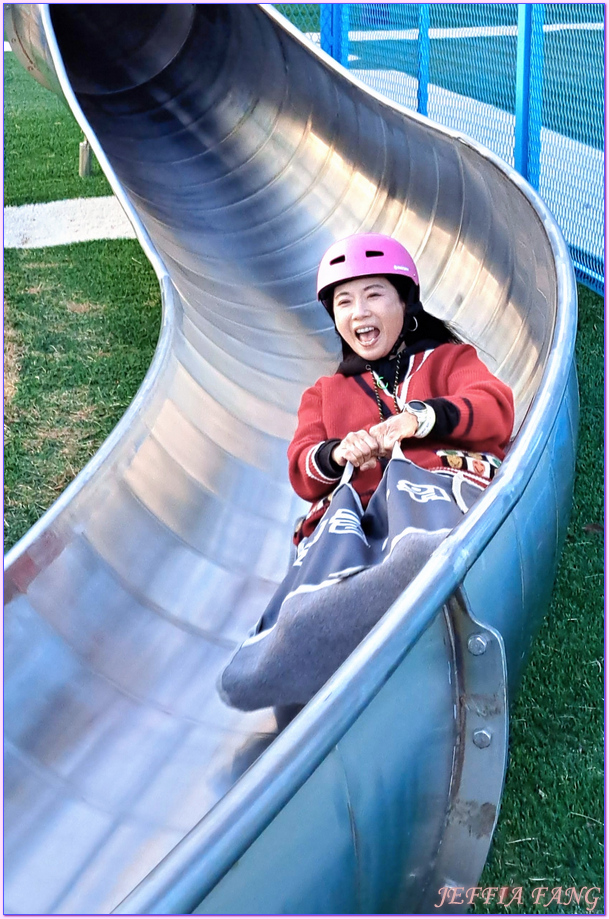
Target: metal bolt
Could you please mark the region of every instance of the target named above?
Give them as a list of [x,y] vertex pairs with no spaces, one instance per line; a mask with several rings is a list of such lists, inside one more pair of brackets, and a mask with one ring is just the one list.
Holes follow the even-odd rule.
[[473,741],[476,746],[480,748],[486,748],[490,745],[492,740],[492,736],[491,732],[487,729],[478,729],[473,732]]
[[488,640],[483,634],[475,634],[470,636],[468,643],[468,649],[470,653],[477,656],[485,653],[488,646]]

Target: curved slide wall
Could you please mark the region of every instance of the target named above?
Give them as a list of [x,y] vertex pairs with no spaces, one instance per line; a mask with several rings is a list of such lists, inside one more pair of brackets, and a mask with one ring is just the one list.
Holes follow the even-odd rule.
[[[578,398],[574,374],[575,288],[565,243],[542,202],[510,168],[476,144],[385,101],[354,80],[268,7],[249,5],[59,5],[11,7],[6,29],[16,54],[43,83],[63,93],[89,138],[160,279],[165,319],[153,364],[131,408],[99,453],[54,506],[5,558],[5,724],[5,908],[7,912],[166,912],[329,913],[427,910],[443,884],[476,883],[497,817],[505,761],[506,709],[548,599],[570,505]],[[363,229],[395,235],[415,254],[427,308],[454,323],[516,395],[518,435],[497,479],[353,656],[280,737],[272,711],[244,714],[225,708],[214,689],[218,674],[273,592],[287,565],[292,524],[302,507],[288,485],[286,454],[302,389],[336,366],[337,339],[314,299],[315,266],[330,241]],[[475,631],[489,653],[476,654],[468,643]]]

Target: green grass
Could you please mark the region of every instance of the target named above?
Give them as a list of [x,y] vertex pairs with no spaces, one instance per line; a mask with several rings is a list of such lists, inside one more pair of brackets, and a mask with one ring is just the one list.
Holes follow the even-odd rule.
[[[511,718],[510,762],[498,827],[481,887],[523,886],[523,905],[514,904],[510,912],[586,912],[586,908],[533,905],[532,890],[541,885],[579,888],[602,885],[603,716],[602,703],[602,580],[603,464],[602,441],[603,306],[601,298],[580,285],[579,376],[584,421],[580,431],[575,503],[550,612],[539,634]],[[29,528],[84,465],[122,416],[149,365],[159,328],[159,294],[156,280],[135,241],[109,241],[49,249],[6,251],[6,325],[10,358],[7,367],[15,391],[6,408],[5,471],[7,548]],[[475,912],[508,912],[491,899],[488,907],[478,901]],[[602,913],[602,899],[593,912]]]
[[[538,635],[511,718],[510,761],[499,822],[481,886],[523,886],[527,909],[501,909],[495,900],[477,906],[475,912],[587,912],[582,906],[534,905],[530,896],[534,886],[603,887],[603,642],[603,300],[583,286],[578,286],[580,314],[577,354],[582,416],[580,428],[573,513],[548,616]],[[603,913],[603,902],[600,898],[593,912]]]
[[160,330],[160,296],[157,279],[136,242],[129,240],[114,240],[45,249],[5,251],[5,550],[21,537],[51,504],[95,452],[120,419],[147,371]]
[[79,143],[83,138],[83,134],[64,103],[56,96],[35,82],[18,62],[13,53],[7,51],[4,55],[5,126],[4,135],[5,205],[19,205],[27,203],[40,203],[68,198],[111,195],[111,189],[96,160],[92,156],[92,175],[85,178],[78,177]]
[[[511,719],[510,762],[497,832],[480,886],[523,886],[523,905],[514,904],[510,912],[587,912],[583,907],[532,904],[532,891],[541,884],[554,888],[601,886],[603,874],[602,831],[603,770],[602,647],[602,441],[603,306],[601,298],[580,285],[579,375],[584,420],[580,433],[574,510],[549,614],[538,636]],[[156,280],[135,241],[110,241],[43,250],[10,251],[6,253],[6,317],[15,391],[7,407],[5,452],[6,526],[7,547],[30,527],[88,460],[121,417],[149,365],[159,328],[159,294]],[[491,899],[488,907],[478,901],[475,912],[508,912]],[[594,912],[603,912],[601,899]]]
[[[603,453],[603,306],[601,298],[580,285],[580,322],[578,353],[582,411],[574,510],[548,618],[539,633],[511,719],[510,764],[497,832],[482,882],[485,886],[522,886],[526,897],[512,912],[586,912],[586,907],[535,907],[530,898],[534,886],[601,886],[603,871],[601,826],[603,750],[602,729],[602,589]],[[5,252],[5,380],[8,400],[5,415],[5,529],[7,549],[32,525],[94,453],[123,414],[147,370],[158,334],[160,320],[158,284],[136,241],[108,241],[39,250]],[[21,71],[10,54],[5,54],[5,203],[26,203],[109,192],[100,174],[84,180],[78,177],[78,143],[82,136],[65,106]],[[487,908],[478,901],[476,912],[502,911],[492,899]],[[603,911],[600,899],[594,912]]]
[[319,4],[298,4],[287,3],[285,4],[274,4],[278,12],[285,17],[295,25],[303,32],[320,32],[320,13]]

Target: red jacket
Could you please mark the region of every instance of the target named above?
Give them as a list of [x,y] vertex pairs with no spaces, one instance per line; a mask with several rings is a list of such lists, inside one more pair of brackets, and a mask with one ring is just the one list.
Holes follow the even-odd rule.
[[[503,457],[511,435],[514,419],[513,398],[510,388],[491,374],[470,345],[448,343],[411,356],[405,378],[398,391],[398,397],[403,400],[445,398],[456,407],[458,422],[450,434],[444,433],[440,438],[432,432],[425,439],[407,438],[401,444],[405,456],[425,469],[461,472],[481,485],[487,485]],[[290,481],[297,495],[314,503],[301,529],[300,537],[310,534],[323,514],[330,494],[341,478],[329,475],[316,464],[316,451],[327,441],[335,438],[341,440],[350,432],[369,428],[379,422],[379,410],[374,394],[374,383],[370,371],[361,375],[346,377],[339,373],[321,378],[303,394],[298,414],[297,429],[288,451]],[[381,480],[383,469],[378,462],[375,467],[360,473],[356,470],[352,483],[365,506]],[[381,398],[391,412],[395,412],[392,398],[381,391]],[[361,383],[368,383],[367,392]]]

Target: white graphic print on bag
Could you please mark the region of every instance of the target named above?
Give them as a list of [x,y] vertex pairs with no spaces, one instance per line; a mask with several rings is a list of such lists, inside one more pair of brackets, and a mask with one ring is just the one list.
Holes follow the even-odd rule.
[[443,466],[451,469],[465,471],[488,479],[492,479],[501,464],[500,460],[492,454],[488,453],[477,453],[461,450],[437,450],[436,453],[440,457]]
[[368,546],[368,541],[364,535],[359,517],[356,513],[345,508],[340,508],[331,518],[322,520],[313,535],[308,540],[304,540],[297,546],[297,556],[292,567],[300,567],[309,551],[320,538],[327,526],[329,534],[338,535],[354,535],[359,538]]
[[358,536],[367,546],[368,542],[362,530],[360,519],[356,513],[345,508],[341,508],[330,518],[329,525],[329,532],[336,535],[345,535],[352,534]]
[[423,503],[440,500],[450,502],[451,498],[445,490],[435,485],[422,485],[411,482],[405,479],[400,479],[396,486],[398,490],[407,492],[412,499],[418,502]]
[[310,550],[319,540],[328,524],[328,519],[323,519],[320,523],[312,536],[300,542],[297,547],[297,557],[293,563],[293,567],[300,567]]

